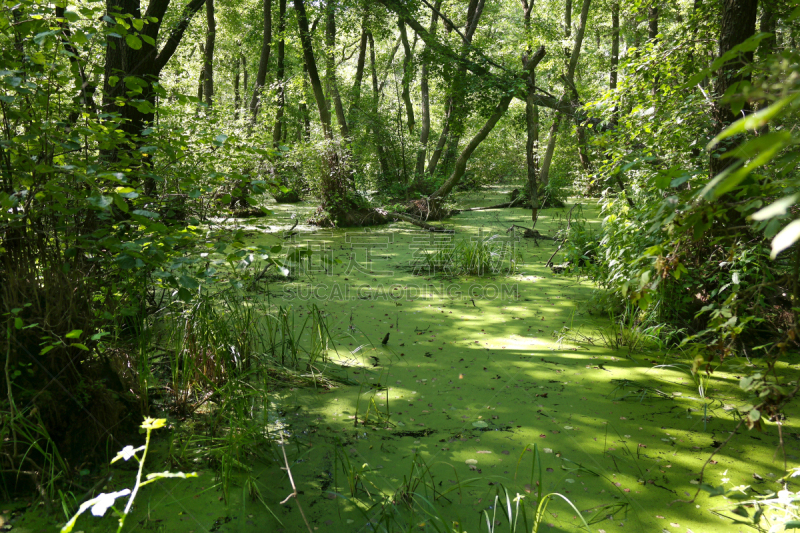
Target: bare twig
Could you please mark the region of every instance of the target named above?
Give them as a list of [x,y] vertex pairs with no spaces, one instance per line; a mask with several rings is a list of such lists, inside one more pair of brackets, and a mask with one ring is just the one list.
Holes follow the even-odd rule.
[[552,265],[552,260],[556,254],[560,251],[563,246],[568,238],[571,225],[571,218],[572,212],[576,206],[581,205],[578,203],[573,205],[569,212],[567,230],[566,228],[565,236],[561,243],[557,249],[550,257],[546,263],[545,267]]
[[298,492],[293,479],[289,464],[287,455],[285,451],[285,441],[282,440],[278,443],[282,451],[285,463],[285,468],[282,468],[287,472],[293,492],[284,499],[280,504],[285,504],[289,499],[294,498],[303,519],[308,529],[309,533],[314,533],[305,515],[301,505],[297,498]]

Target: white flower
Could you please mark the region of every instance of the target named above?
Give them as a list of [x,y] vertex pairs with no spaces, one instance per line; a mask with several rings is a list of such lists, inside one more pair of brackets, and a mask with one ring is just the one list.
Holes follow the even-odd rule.
[[135,450],[133,446],[129,445],[127,446],[126,446],[121,450],[120,454],[125,461],[129,460],[130,458],[134,456],[135,452]]
[[126,461],[135,456],[136,453],[145,449],[145,446],[141,446],[135,449],[132,445],[127,445],[112,459],[111,464],[123,458]]
[[783,505],[788,506],[793,503],[793,498],[794,494],[790,491],[786,490],[782,490],[777,493],[778,497],[778,502]]
[[131,493],[130,489],[125,489],[121,491],[110,493],[103,493],[96,497],[93,505],[91,511],[94,516],[103,517],[108,508],[112,506],[117,498],[129,495]]

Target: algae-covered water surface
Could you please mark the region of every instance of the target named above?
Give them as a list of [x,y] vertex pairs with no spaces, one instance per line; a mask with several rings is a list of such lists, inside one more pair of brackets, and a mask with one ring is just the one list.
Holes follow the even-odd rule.
[[[532,528],[537,494],[559,493],[575,507],[556,497],[546,509],[539,531],[578,531],[588,525],[592,531],[730,532],[751,529],[719,516],[729,502],[700,491],[701,469],[715,449],[728,442],[705,467],[702,482],[711,486],[753,485],[759,492],[779,491],[785,463],[797,463],[800,431],[793,416],[760,432],[738,428],[737,407],[744,403],[737,376],[716,371],[707,391],[699,391],[678,350],[661,354],[645,339],[635,350],[608,345],[614,329],[608,318],[591,315],[588,302],[595,287],[584,278],[554,274],[544,265],[560,243],[550,240],[521,239],[506,230],[513,224],[529,225],[529,210],[503,209],[463,213],[444,222],[453,234],[429,233],[404,223],[369,229],[313,230],[307,227],[286,241],[273,229],[288,222],[288,212],[278,211],[270,229],[253,234],[254,241],[312,250],[311,260],[291,281],[266,283],[249,297],[296,310],[300,318],[316,306],[324,313],[332,338],[327,365],[347,383],[334,388],[286,387],[273,391],[269,412],[252,414],[265,420],[265,436],[283,444],[298,493],[295,501],[279,443],[272,460],[254,460],[233,474],[226,502],[217,476],[203,463],[197,479],[173,480],[143,488],[125,530],[220,532],[307,531],[306,520],[313,531],[450,531],[509,530],[516,518],[518,531]],[[490,237],[494,259],[484,276],[464,275],[441,263],[423,261],[425,254]],[[553,236],[566,225],[569,208],[545,210],[536,227],[544,236]],[[115,519],[84,517],[77,526],[85,531],[109,530]],[[159,444],[149,471],[166,470],[166,443]],[[123,471],[106,487],[108,491],[126,487],[132,473]],[[31,518],[18,521],[18,530],[51,531]],[[599,224],[597,208],[582,207],[589,224]]]

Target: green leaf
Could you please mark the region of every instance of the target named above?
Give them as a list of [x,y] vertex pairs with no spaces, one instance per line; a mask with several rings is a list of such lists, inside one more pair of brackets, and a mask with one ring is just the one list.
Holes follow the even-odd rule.
[[195,290],[199,288],[199,282],[195,279],[186,275],[182,275],[179,279],[181,285],[189,289]]
[[133,214],[141,216],[152,219],[154,220],[159,218],[160,216],[159,214],[151,211],[138,209],[133,211]]
[[73,330],[68,333],[67,333],[65,337],[69,339],[76,339],[80,338],[83,332],[83,330]]
[[78,348],[85,351],[89,351],[89,348],[85,345],[81,343],[72,343],[70,346]]
[[782,198],[763,208],[752,215],[753,220],[761,221],[776,217],[785,215],[788,208],[792,206],[798,200],[798,194],[794,194]]
[[140,19],[132,19],[131,23],[132,23],[133,27],[138,31],[142,30],[144,26],[144,20]]
[[59,30],[50,30],[52,31],[47,31],[39,33],[35,36],[34,35],[34,40],[35,44],[40,45],[49,37],[54,36],[58,33]]
[[773,260],[782,251],[789,247],[800,238],[800,220],[794,220],[776,235],[772,242],[772,250],[770,256]]
[[129,205],[125,202],[123,198],[121,198],[119,194],[114,194],[113,199],[114,199],[114,203],[118,209],[120,209],[123,213],[127,213],[129,209]]
[[228,138],[230,136],[223,134],[219,134],[221,135],[216,136],[212,144],[218,147],[223,145]]
[[93,206],[102,209],[106,209],[110,206],[113,201],[113,197],[109,196],[99,195],[94,195],[87,198],[88,203]]
[[138,50],[142,48],[143,44],[141,40],[138,36],[131,34],[126,34],[125,39],[127,44],[131,49]]
[[80,15],[74,11],[70,10],[66,10],[64,13],[64,18],[70,22],[76,22],[80,19]]
[[45,347],[40,351],[40,355],[44,355],[50,351],[55,347],[54,345],[50,345]]
[[14,321],[15,323],[15,328],[18,329],[22,329],[24,325],[24,322],[22,318],[18,317],[16,317]]
[[718,144],[721,140],[746,131],[754,131],[762,127],[779,114],[787,105],[791,103],[800,96],[800,93],[795,93],[776,102],[764,109],[738,120],[729,126],[714,138],[707,146],[707,150],[710,150]]
[[784,147],[789,145],[792,140],[792,134],[788,131],[776,131],[753,138],[734,148],[729,152],[722,155],[721,159],[731,158],[750,159],[760,154],[766,150],[777,146]]

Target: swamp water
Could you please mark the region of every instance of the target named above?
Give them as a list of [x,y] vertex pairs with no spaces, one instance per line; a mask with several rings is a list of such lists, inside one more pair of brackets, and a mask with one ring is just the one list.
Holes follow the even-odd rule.
[[[702,492],[695,503],[672,502],[691,499],[699,488],[699,472],[706,459],[736,426],[735,407],[743,403],[735,375],[716,372],[707,398],[701,398],[690,374],[654,365],[675,361],[655,352],[619,350],[605,346],[596,330],[610,327],[608,320],[589,315],[587,303],[594,287],[584,279],[554,274],[544,265],[558,243],[525,239],[515,243],[524,261],[513,276],[448,277],[412,272],[410,265],[416,254],[452,237],[430,234],[404,223],[362,230],[302,231],[289,246],[312,246],[314,272],[288,283],[267,285],[272,305],[292,306],[302,314],[314,304],[326,313],[333,342],[329,364],[358,384],[334,389],[288,388],[272,394],[271,432],[288,434],[286,450],[302,508],[314,532],[379,532],[390,522],[392,531],[445,531],[443,521],[460,523],[461,531],[487,531],[487,514],[499,532],[511,529],[502,511],[494,508],[497,493],[503,506],[507,489],[515,517],[519,512],[513,499],[520,494],[531,523],[539,473],[531,480],[534,444],[541,457],[543,493],[558,492],[573,502],[587,521],[602,509],[591,531],[748,532],[750,528],[718,517],[711,511],[727,502]],[[198,479],[168,480],[143,488],[125,528],[130,531],[223,532],[308,531],[295,501],[278,504],[293,491],[281,460],[266,464],[253,463],[250,475],[273,514],[247,496],[242,479],[235,476],[226,506],[213,472],[205,468]],[[705,469],[704,484],[755,485],[760,492],[780,490],[783,462],[777,427],[770,423],[764,433],[741,430]],[[513,223],[529,225],[529,210],[505,209],[463,213],[445,222],[456,240],[505,234]],[[582,523],[573,509],[559,498],[551,502],[539,531],[578,531]],[[783,425],[783,440],[790,467],[798,463],[800,431],[793,415]],[[568,209],[547,209],[536,226],[546,236],[565,226]],[[103,519],[81,517],[75,531],[113,531],[116,521],[108,515]],[[54,531],[29,515],[15,526],[16,531]],[[288,211],[278,210],[262,224],[291,227]],[[169,468],[156,452],[147,462],[146,473]],[[286,243],[274,233],[256,236],[258,243]],[[332,265],[318,260],[323,248],[339,263]],[[122,489],[130,471],[105,491]],[[596,209],[585,209],[591,223],[598,224]],[[575,342],[577,331],[592,341]]]

